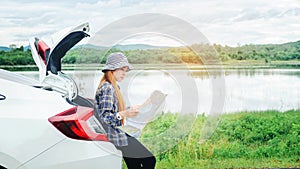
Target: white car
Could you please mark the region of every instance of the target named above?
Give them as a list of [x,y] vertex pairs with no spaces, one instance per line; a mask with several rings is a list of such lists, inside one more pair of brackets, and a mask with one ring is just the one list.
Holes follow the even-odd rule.
[[88,36],[89,27],[88,22],[69,30],[60,36],[53,47],[48,47],[47,43],[37,38],[31,38],[30,44],[33,57],[39,69],[40,77],[39,81],[35,80],[4,70],[0,70],[0,131],[1,135],[0,142],[0,169],[4,168],[11,169],[97,169],[120,169],[122,166],[122,155],[120,151],[116,149],[114,145],[108,141],[106,134],[101,125],[94,115],[93,101],[84,98],[78,95],[76,83],[61,71],[61,59],[66,53],[71,48],[81,40]]

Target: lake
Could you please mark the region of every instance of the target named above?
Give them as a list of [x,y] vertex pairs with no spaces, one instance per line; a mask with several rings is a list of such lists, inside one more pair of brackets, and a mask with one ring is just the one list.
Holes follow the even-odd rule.
[[[142,104],[151,94],[155,90],[159,90],[168,95],[167,96],[162,109],[166,112],[204,113],[207,114],[214,113],[218,114],[223,113],[229,113],[243,111],[249,111],[274,110],[285,111],[291,109],[300,109],[300,69],[288,69],[266,68],[251,69],[249,68],[236,68],[220,70],[219,69],[185,70],[134,70],[129,72],[124,80],[119,84],[127,104],[128,105]],[[79,94],[86,97],[93,98],[100,78],[103,72],[99,71],[65,71],[64,73],[68,74],[73,77],[77,83],[79,90]],[[38,72],[16,72],[32,78],[38,79]]]

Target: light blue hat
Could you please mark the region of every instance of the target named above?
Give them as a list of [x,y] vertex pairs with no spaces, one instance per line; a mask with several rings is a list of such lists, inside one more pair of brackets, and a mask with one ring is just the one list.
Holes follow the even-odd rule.
[[128,66],[128,71],[133,69],[133,66],[130,64],[129,63],[126,56],[122,53],[121,52],[117,52],[115,53],[111,53],[108,57],[106,61],[106,65],[105,66],[102,70],[102,72],[104,72],[108,70],[115,70],[119,68],[124,68],[122,67]]

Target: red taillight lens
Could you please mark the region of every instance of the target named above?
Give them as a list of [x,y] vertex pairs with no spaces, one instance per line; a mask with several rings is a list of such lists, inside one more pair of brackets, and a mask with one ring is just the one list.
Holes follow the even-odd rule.
[[104,141],[108,141],[108,140],[104,131],[101,125],[98,121],[93,115],[95,111],[91,108],[78,106],[67,110],[48,119],[57,129],[65,135],[70,138],[82,140],[91,140]]
[[38,52],[40,55],[45,65],[47,65],[47,60],[50,52],[50,48],[48,46],[44,41],[40,40],[38,42]]

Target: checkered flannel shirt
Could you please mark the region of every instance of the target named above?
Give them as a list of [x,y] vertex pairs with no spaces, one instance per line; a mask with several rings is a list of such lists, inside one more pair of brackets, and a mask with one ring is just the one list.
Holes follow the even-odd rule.
[[96,104],[96,109],[95,114],[102,123],[104,123],[103,127],[106,130],[108,139],[116,146],[127,146],[128,142],[127,137],[124,131],[123,131],[118,128],[117,127],[122,125],[120,120],[117,119],[116,114],[118,111],[118,102],[115,90],[113,86],[108,82],[104,82],[101,87],[97,90],[95,98]]

